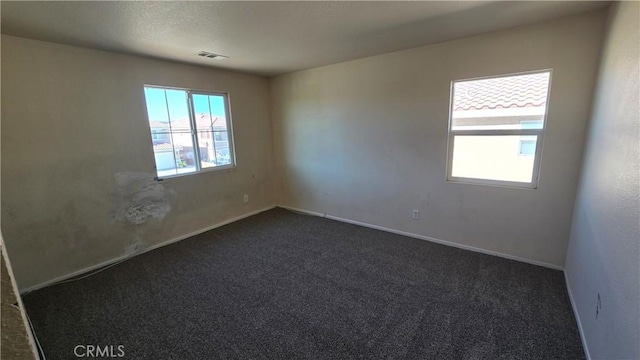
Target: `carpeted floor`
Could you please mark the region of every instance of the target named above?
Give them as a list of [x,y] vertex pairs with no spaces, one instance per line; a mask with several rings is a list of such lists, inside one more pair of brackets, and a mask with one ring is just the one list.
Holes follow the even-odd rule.
[[75,359],[73,349],[78,344],[109,345],[124,345],[124,359],[553,359],[584,359],[584,354],[566,290],[562,272],[316,217],[300,215],[281,209],[274,209],[134,258],[85,279],[39,290],[24,297],[25,304],[48,360]]

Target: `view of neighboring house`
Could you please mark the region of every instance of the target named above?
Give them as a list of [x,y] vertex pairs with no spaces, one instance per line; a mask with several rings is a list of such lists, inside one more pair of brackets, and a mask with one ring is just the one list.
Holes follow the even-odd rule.
[[193,131],[189,116],[168,122],[149,121],[153,143],[153,148],[158,175],[163,176],[172,175],[194,171],[196,168],[194,152],[194,132],[196,133],[197,143],[202,168],[212,167],[231,164],[231,154],[229,148],[227,125],[225,118],[206,114],[196,114],[196,123],[197,131]]
[[[550,81],[550,71],[530,74],[454,82],[454,93],[451,120],[451,132],[460,136],[453,136],[453,152],[452,175],[456,177],[499,180],[518,182],[531,182],[537,145],[543,133],[547,99]],[[536,130],[529,134],[519,134],[519,130]]]

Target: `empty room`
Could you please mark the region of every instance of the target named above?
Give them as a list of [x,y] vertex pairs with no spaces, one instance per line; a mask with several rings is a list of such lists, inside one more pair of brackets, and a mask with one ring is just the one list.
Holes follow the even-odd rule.
[[640,2],[584,1],[255,1],[143,1],[1,1],[1,283],[1,359],[470,359],[640,359]]

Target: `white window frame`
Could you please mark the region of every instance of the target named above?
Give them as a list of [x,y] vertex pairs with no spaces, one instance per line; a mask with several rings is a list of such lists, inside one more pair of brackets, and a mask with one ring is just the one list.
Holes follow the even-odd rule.
[[[553,69],[545,69],[532,71],[488,76],[453,80],[450,85],[450,95],[447,154],[447,182],[456,183],[484,185],[506,187],[525,189],[536,189],[539,182],[542,153],[546,128],[552,83],[553,73]],[[540,73],[546,73],[549,72],[549,80],[546,103],[545,113],[543,117],[543,124],[542,129],[517,129],[471,130],[453,130],[454,84],[460,82],[497,78]],[[535,155],[532,176],[532,181],[528,183],[524,182],[519,182],[476,178],[458,177],[452,175],[453,162],[454,140],[455,136],[533,136],[537,136]]]
[[[211,172],[235,168],[236,166],[235,145],[231,115],[229,93],[225,92],[207,91],[176,87],[144,84],[143,89],[143,97],[144,95],[144,88],[154,88],[166,90],[178,90],[186,92],[191,128],[191,135],[194,146],[194,159],[196,170],[191,172],[160,176],[158,173],[154,155],[154,166],[156,169],[156,180],[161,180],[198,174],[207,172]],[[198,138],[198,132],[193,102],[192,95],[220,96],[224,99],[227,134],[229,144],[230,164],[206,168],[202,168],[200,149]],[[147,124],[149,121],[149,117],[145,99],[145,108],[147,115]],[[153,141],[151,128],[149,133]],[[175,157],[175,148],[174,150],[174,159]]]

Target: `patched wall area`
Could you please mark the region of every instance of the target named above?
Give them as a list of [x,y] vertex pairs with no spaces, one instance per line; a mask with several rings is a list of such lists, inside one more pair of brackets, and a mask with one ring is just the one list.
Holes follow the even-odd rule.
[[[19,286],[23,289],[117,258],[122,257],[274,204],[272,181],[272,149],[268,104],[268,79],[261,77],[37,41],[2,35],[2,228]],[[237,167],[230,169],[189,175],[155,182],[155,164],[143,90],[144,84],[186,88],[229,93],[235,143]],[[249,202],[242,201],[245,194],[249,195]]]

